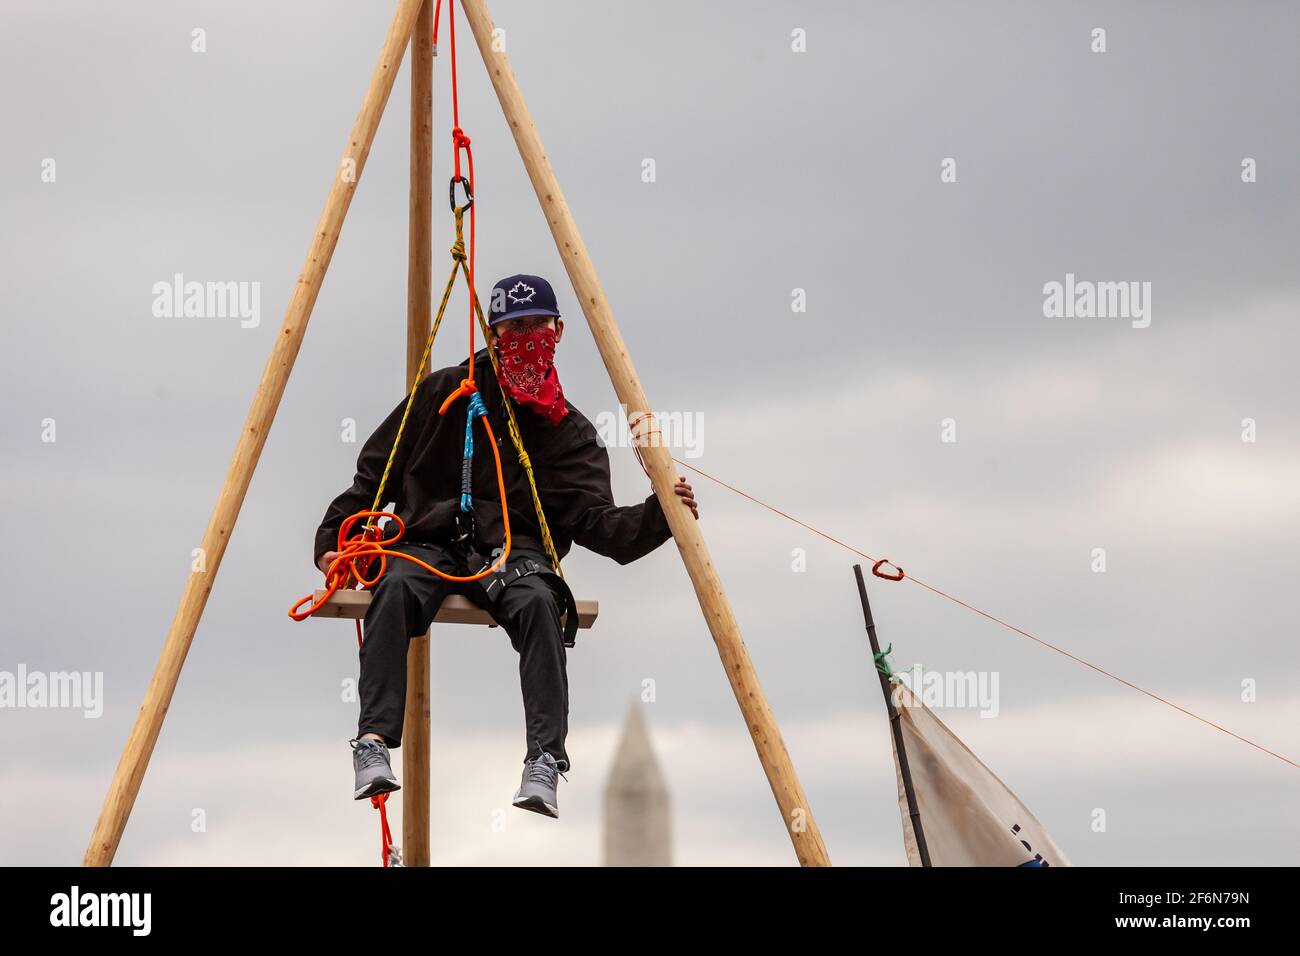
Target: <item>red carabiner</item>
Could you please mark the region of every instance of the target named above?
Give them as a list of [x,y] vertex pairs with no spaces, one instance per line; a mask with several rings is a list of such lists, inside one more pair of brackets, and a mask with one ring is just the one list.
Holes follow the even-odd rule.
[[882,573],[880,569],[883,565],[893,563],[888,559],[882,559],[875,562],[872,568],[872,574],[885,580],[896,581],[901,581],[905,576],[903,569],[893,565],[896,568],[897,574]]

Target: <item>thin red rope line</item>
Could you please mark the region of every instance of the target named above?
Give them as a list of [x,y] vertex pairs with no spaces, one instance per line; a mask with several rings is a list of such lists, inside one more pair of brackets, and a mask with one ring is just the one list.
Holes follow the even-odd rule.
[[[454,23],[454,0],[449,3],[449,16],[451,55],[451,68],[453,111],[453,127],[459,127],[458,97],[456,63],[455,24]],[[441,0],[436,0],[432,36],[432,43],[436,46],[439,33],[441,14]]]
[[[477,198],[469,210],[470,218],[470,236],[468,262],[469,306],[469,377],[473,379],[474,366],[476,325],[475,320],[476,291],[475,274],[476,240],[476,214]],[[475,189],[475,177],[472,151],[468,143],[465,148],[469,172],[469,186],[472,195]]]
[[[453,126],[459,128],[457,70],[454,5],[454,0],[448,4],[449,27],[449,38],[451,49],[451,69],[453,112]],[[459,168],[456,173],[459,174]]]
[[[1299,770],[1300,764],[1150,691],[1078,656],[1067,650],[1038,637],[909,574],[904,578],[922,587],[1064,656],[1205,724],[1239,741],[1257,749]],[[687,462],[674,458],[676,463],[847,550],[873,562],[877,560],[860,550],[808,524]]]
[[[448,7],[451,87],[453,112],[453,152],[454,176],[460,179],[462,171],[460,153],[462,146],[457,136],[464,136],[459,119],[457,48],[455,27],[454,0],[450,0]],[[470,236],[468,248],[469,318],[469,353],[468,378],[472,383],[474,376],[476,327],[475,322],[476,290],[475,275],[476,249],[476,203],[469,208]],[[467,193],[474,195],[476,186],[472,151],[469,137],[464,137],[464,147],[468,169]],[[437,40],[441,0],[436,1],[433,39],[435,45]]]

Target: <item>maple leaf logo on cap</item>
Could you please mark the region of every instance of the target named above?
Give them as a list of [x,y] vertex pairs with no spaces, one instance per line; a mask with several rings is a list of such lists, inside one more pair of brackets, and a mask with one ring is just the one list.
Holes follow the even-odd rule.
[[535,293],[535,289],[519,280],[511,289],[507,291],[507,295],[512,302],[522,304],[531,301]]

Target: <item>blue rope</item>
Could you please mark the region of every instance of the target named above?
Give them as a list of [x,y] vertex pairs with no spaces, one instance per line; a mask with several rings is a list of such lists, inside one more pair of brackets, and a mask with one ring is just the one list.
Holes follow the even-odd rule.
[[473,508],[471,479],[472,469],[473,445],[473,421],[476,416],[486,417],[487,412],[480,393],[474,392],[470,396],[467,408],[467,416],[462,468],[462,476],[460,506],[461,512],[470,512]]

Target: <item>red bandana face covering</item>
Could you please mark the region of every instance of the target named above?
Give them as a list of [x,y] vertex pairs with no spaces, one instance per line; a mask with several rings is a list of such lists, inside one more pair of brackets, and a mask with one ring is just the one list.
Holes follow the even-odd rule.
[[568,412],[554,363],[556,344],[556,329],[540,328],[504,332],[498,337],[497,348],[500,364],[500,383],[508,395],[516,402],[531,408],[553,425],[557,425]]

